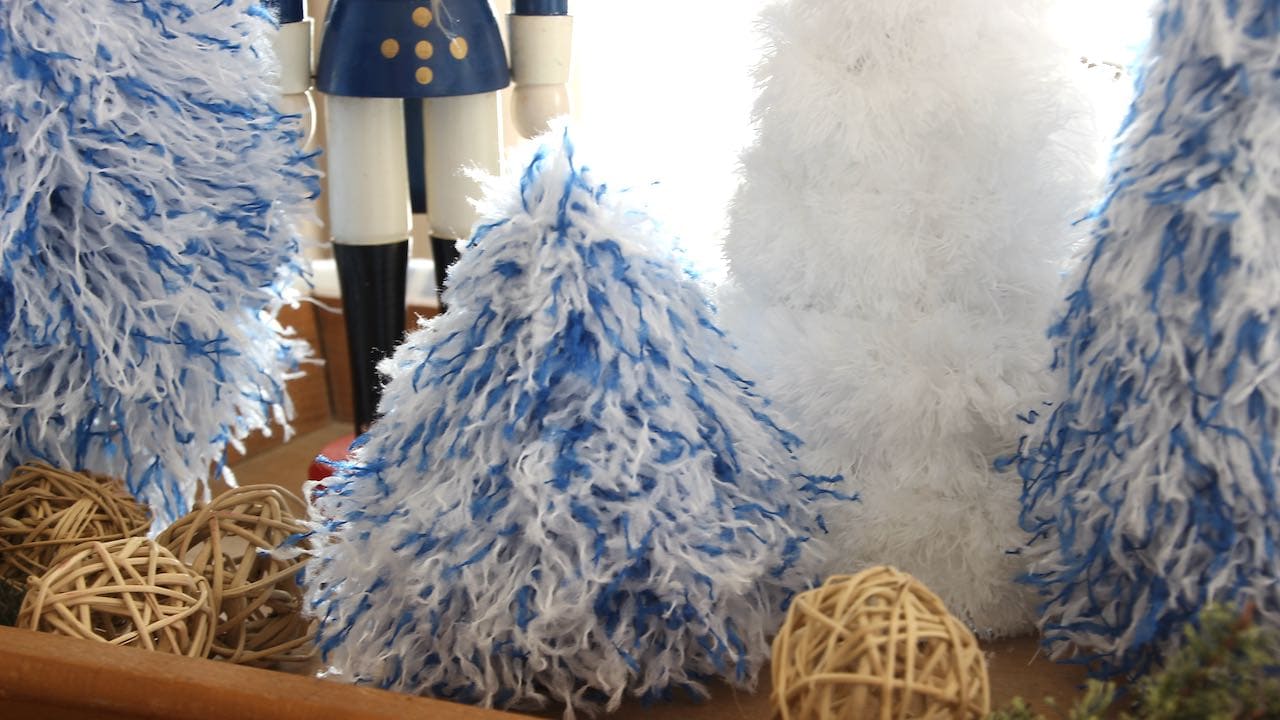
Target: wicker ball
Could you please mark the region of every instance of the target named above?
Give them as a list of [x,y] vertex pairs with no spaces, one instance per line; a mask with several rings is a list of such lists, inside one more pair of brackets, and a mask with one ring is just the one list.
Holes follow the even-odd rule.
[[105,542],[146,534],[150,527],[149,510],[127,493],[121,481],[103,476],[55,469],[41,461],[18,466],[0,487],[0,579],[6,579],[19,586],[26,585],[28,578],[42,576],[60,553],[83,543],[92,541]]
[[[303,551],[285,559],[272,552],[289,538],[307,532],[297,518],[304,509],[301,499],[274,485],[252,485],[230,490],[178,520],[156,539],[210,581],[218,620],[211,656],[243,664],[266,665],[305,662],[314,658],[313,622],[302,615],[302,593],[295,579],[307,557]],[[304,540],[299,549],[305,551],[309,546]]]
[[875,567],[853,576],[833,576],[821,587],[796,596],[772,648],[773,700],[775,716],[787,720],[830,720],[849,718],[896,720],[904,718],[984,718],[990,711],[988,677],[984,656],[973,634],[948,612],[939,598],[911,576],[888,567]]
[[211,641],[214,620],[209,582],[189,570],[167,550],[147,538],[135,537],[104,543],[93,541],[64,554],[46,574],[31,580],[19,614],[17,627],[194,657],[206,657]]

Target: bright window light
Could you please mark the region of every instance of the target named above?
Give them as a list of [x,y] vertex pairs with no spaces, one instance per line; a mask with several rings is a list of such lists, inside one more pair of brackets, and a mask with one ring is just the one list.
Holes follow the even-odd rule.
[[[721,276],[720,246],[727,223],[727,208],[736,188],[739,151],[753,139],[750,115],[756,92],[751,74],[762,53],[755,22],[766,0],[649,0],[642,4],[594,0],[572,3],[575,27],[573,104],[576,126],[599,140],[596,151],[606,150],[637,179],[649,178],[662,182],[660,215],[682,237],[691,257],[713,282]],[[1149,0],[1054,0],[1053,20],[1069,47],[1079,48],[1071,62],[1095,114],[1099,138],[1099,169],[1128,104],[1133,82],[1124,72],[1118,80],[1115,72],[1128,67],[1149,28]]]

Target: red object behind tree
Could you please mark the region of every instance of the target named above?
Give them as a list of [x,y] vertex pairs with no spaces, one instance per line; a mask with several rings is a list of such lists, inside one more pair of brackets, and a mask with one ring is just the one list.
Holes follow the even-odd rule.
[[346,460],[349,456],[348,451],[356,436],[352,433],[340,437],[325,445],[318,456],[313,460],[308,470],[308,481],[322,481],[329,477],[333,474],[329,462]]

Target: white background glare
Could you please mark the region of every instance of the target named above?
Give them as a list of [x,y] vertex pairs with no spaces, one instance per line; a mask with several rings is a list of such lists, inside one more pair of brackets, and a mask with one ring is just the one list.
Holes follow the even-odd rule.
[[[726,224],[726,210],[737,184],[737,155],[752,138],[750,112],[756,94],[750,71],[760,58],[761,44],[754,25],[764,0],[649,0],[641,4],[601,0],[579,0],[571,4],[575,22],[573,114],[577,128],[596,140],[593,149],[609,148],[611,168],[624,168],[631,182],[659,181],[657,213],[680,235],[689,254],[713,282],[722,276],[720,248]],[[1103,66],[1089,70],[1078,58],[1128,66],[1149,28],[1149,0],[1054,0],[1053,23],[1076,56],[1072,67],[1092,102],[1099,138],[1099,172],[1107,146],[1126,110],[1132,86],[1128,76],[1114,81],[1114,68]]]

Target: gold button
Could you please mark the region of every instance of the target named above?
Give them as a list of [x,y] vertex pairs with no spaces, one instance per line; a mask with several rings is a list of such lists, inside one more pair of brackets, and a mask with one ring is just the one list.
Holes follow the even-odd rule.
[[431,22],[433,18],[431,10],[425,7],[417,7],[412,14],[412,19],[414,23],[420,27],[427,27]]
[[421,40],[416,43],[415,48],[415,53],[418,58],[424,60],[431,58],[434,52],[433,46],[429,41]]
[[432,82],[433,78],[433,71],[428,67],[421,67],[416,70],[415,78],[419,84],[426,85]]
[[381,43],[380,50],[382,55],[386,58],[390,59],[395,57],[398,53],[400,48],[398,41],[393,38],[387,38]]
[[450,52],[454,58],[460,60],[465,58],[468,53],[468,43],[464,37],[458,36],[452,39],[450,43]]

